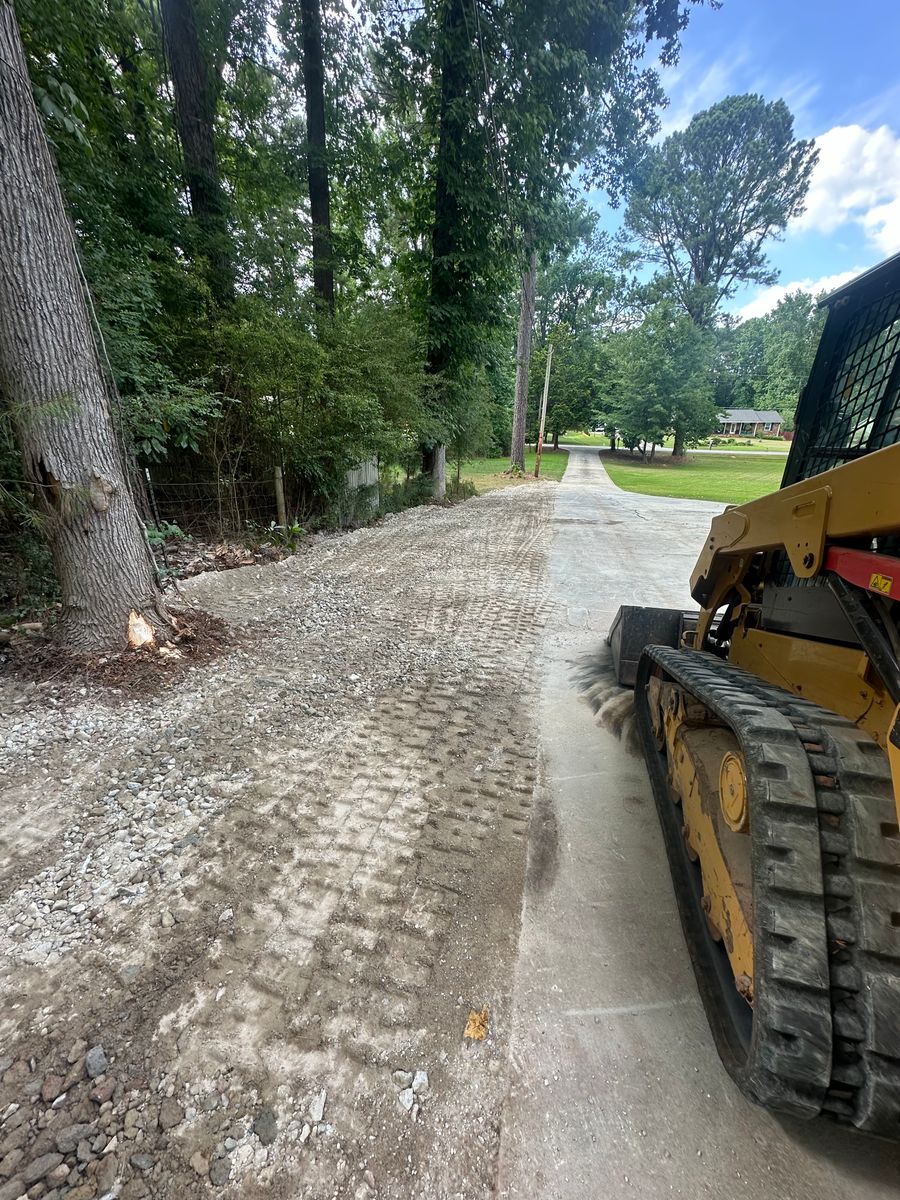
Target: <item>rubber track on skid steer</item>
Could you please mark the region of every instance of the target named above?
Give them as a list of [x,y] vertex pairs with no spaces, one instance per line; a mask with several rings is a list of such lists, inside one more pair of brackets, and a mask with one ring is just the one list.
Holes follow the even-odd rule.
[[[679,906],[700,987],[723,1060],[741,1089],[766,1106],[808,1117],[822,1111],[866,1131],[892,1138],[900,1137],[900,851],[900,838],[887,758],[873,740],[844,718],[708,654],[655,646],[642,659],[636,692],[639,721],[679,898]],[[700,873],[688,863],[666,777],[665,760],[654,744],[644,688],[654,662],[732,728],[743,750],[750,792],[754,895],[755,991],[752,1036],[744,1046],[728,1015],[733,1011],[708,975],[713,945],[678,881]]]

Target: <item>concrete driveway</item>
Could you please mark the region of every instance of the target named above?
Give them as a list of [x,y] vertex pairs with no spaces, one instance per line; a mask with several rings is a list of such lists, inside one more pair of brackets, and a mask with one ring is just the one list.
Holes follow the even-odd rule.
[[559,616],[547,629],[541,702],[544,778],[532,824],[529,879],[516,973],[510,1092],[502,1123],[499,1196],[532,1200],[607,1200],[611,1197],[769,1197],[781,1200],[837,1200],[895,1196],[900,1178],[899,1150],[821,1122],[806,1124],[778,1119],[744,1101],[719,1064],[698,998],[676,911],[648,781],[640,760],[628,754],[618,739],[599,726],[572,681],[580,658],[597,648],[619,603],[687,605],[687,582],[709,522],[722,505],[639,496],[614,488],[593,448],[574,448],[556,500],[551,555],[552,590]]

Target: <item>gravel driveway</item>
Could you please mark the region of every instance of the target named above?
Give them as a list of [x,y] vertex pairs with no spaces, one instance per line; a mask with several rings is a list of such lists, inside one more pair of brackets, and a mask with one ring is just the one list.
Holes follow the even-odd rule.
[[[598,668],[600,642],[618,603],[685,604],[687,577],[716,505],[637,496],[614,489],[593,450],[573,450],[564,481],[505,489],[452,508],[420,508],[349,536],[317,538],[286,562],[197,577],[184,588],[193,601],[233,622],[241,641],[224,658],[193,668],[165,693],[144,701],[0,682],[0,1200],[311,1198],[318,1200],[604,1200],[749,1194],[763,1200],[873,1200],[895,1194],[898,1152],[821,1126],[791,1126],[745,1103],[718,1063],[690,974],[643,767],[594,716],[577,687],[590,667],[594,702],[614,716],[622,702]],[[488,1010],[484,1040],[464,1037],[470,1012]]]
[[[242,645],[223,659],[194,669],[159,697],[139,702],[0,681],[0,950],[6,967],[0,983],[0,1200],[20,1197],[253,1197],[488,1196],[494,1176],[507,1047],[512,969],[523,889],[529,809],[536,780],[533,655],[549,612],[545,543],[556,484],[542,484],[495,493],[453,508],[421,508],[344,537],[320,539],[286,562],[196,578],[185,587],[191,599],[243,628]],[[489,1009],[489,1034],[482,1042],[462,1038],[469,1010]]]

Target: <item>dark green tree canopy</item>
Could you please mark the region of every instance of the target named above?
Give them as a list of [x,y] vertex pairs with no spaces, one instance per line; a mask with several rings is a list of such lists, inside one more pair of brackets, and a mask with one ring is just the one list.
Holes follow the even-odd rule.
[[807,380],[824,323],[825,311],[809,293],[796,291],[787,295],[768,313],[716,331],[716,398],[723,406],[777,410],[791,428],[800,393]]
[[626,215],[627,226],[641,241],[649,259],[664,265],[680,303],[698,325],[711,326],[721,303],[743,282],[772,283],[777,279],[766,257],[765,244],[802,211],[817,153],[812,142],[794,139],[792,115],[782,100],[768,103],[758,95],[731,96],[694,117],[686,129],[670,135],[660,147],[650,149],[633,185]]
[[719,407],[716,402],[712,366],[712,334],[699,328],[675,302],[663,300],[652,309],[639,326],[618,336],[612,345],[618,373],[611,418],[627,445],[636,445],[640,442],[660,442],[670,434],[679,432],[685,443],[694,442],[716,431]]

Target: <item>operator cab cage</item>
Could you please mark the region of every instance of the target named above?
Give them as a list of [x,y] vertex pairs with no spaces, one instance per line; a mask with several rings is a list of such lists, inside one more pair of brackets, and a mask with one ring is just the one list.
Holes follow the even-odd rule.
[[827,296],[822,303],[830,310],[808,381],[802,392],[795,419],[795,434],[782,483],[784,487],[900,441],[900,253]]
[[[807,384],[802,391],[795,418],[795,432],[782,483],[782,488],[900,442],[900,254],[891,257],[823,299],[828,315]],[[798,581],[783,552],[777,553],[763,601],[763,627],[855,645],[856,638],[823,577]],[[900,553],[900,535],[855,540],[855,547],[893,555]]]

